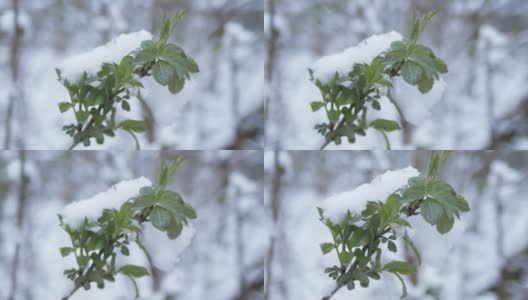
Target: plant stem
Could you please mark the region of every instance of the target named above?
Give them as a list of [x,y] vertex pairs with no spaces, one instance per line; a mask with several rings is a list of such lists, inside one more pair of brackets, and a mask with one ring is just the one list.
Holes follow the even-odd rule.
[[[89,267],[84,274],[80,275],[72,290],[65,296],[60,300],[69,300],[71,296],[77,292],[84,284],[88,280],[87,275],[95,268],[95,264],[92,263]],[[151,211],[154,206],[150,206],[143,209],[143,211],[138,215],[136,219],[139,224],[146,222]],[[106,261],[110,256],[113,252],[104,253],[104,248],[99,251],[98,256],[104,255],[103,261],[107,262]],[[123,233],[119,235],[114,239],[110,243],[112,249],[116,248],[114,245],[119,239],[124,237]],[[150,256],[149,259],[150,261]]]
[[[91,128],[95,124],[95,120],[93,116],[90,119],[77,135],[78,136],[69,148],[69,150],[72,150],[84,140],[86,134]],[[146,64],[142,67],[136,70],[135,73],[141,78],[145,77],[152,68],[153,62]],[[109,101],[111,101],[120,93],[124,91],[124,88],[120,88],[116,93],[110,96]],[[105,103],[99,105],[97,110],[99,114],[104,108]],[[111,110],[104,111],[103,120]]]
[[[392,79],[396,76],[399,75],[400,70],[403,65],[403,62],[395,65],[392,69],[388,70],[388,74],[390,79]],[[334,132],[344,125],[346,121],[344,117],[335,125],[331,132]],[[320,148],[320,150],[324,150],[332,141],[332,139],[327,139]],[[373,90],[374,89],[370,89],[364,96],[360,97],[362,100],[370,94]],[[402,115],[400,110],[396,103],[389,98],[391,101],[396,107],[401,116]],[[359,111],[358,111],[355,115],[356,118]]]
[[[326,296],[325,296],[320,300],[330,300],[346,283],[346,279],[354,273],[359,264],[359,260],[356,258],[353,264],[348,269],[345,274],[338,278],[335,288]],[[416,212],[420,207],[423,201],[418,199],[414,205],[410,205],[407,209],[403,211],[408,217],[419,214]],[[378,235],[373,239],[376,240],[380,238],[391,230],[391,226],[388,226]],[[369,246],[367,245],[361,249],[364,257],[365,252],[368,250]]]

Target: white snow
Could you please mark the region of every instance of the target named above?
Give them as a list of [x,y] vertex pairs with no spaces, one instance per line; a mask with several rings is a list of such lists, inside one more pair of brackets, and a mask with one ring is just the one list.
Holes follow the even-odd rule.
[[441,100],[447,85],[443,79],[436,80],[431,90],[427,94],[422,94],[417,87],[407,84],[402,78],[398,77],[393,79],[393,86],[392,93],[395,100],[407,121],[415,125],[421,125],[421,123],[427,120],[431,115],[433,106]]
[[493,172],[493,173],[502,178],[508,183],[514,183],[519,181],[523,178],[523,174],[517,170],[509,166],[505,162],[496,160],[490,165]]
[[60,214],[63,218],[63,222],[74,228],[80,227],[85,217],[90,221],[94,221],[101,216],[104,209],[119,209],[121,205],[139,193],[140,188],[152,185],[151,181],[145,177],[141,177],[136,179],[124,181],[116,184],[106,191],[97,194],[91,198],[75,202],[72,203],[66,206]]
[[86,71],[88,75],[95,75],[100,69],[103,63],[119,63],[123,57],[138,49],[143,41],[152,39],[152,34],[144,30],[127,34],[122,34],[107,44],[96,48],[88,52],[77,55],[66,59],[60,64],[59,68],[62,72],[62,76],[71,81],[76,81],[80,79],[84,71]]
[[[7,175],[9,179],[13,181],[17,181],[20,179],[20,175],[21,167],[20,160],[13,160],[11,161],[10,161],[6,168]],[[26,161],[24,165],[24,169],[25,175],[30,177],[33,180],[39,176],[38,174],[38,170],[35,164],[30,161]]]
[[254,37],[253,33],[249,31],[240,24],[241,23],[235,22],[229,22],[226,26],[226,34],[235,39],[239,42],[244,43],[249,43],[253,41]]
[[480,29],[480,36],[494,46],[498,47],[507,45],[508,41],[508,36],[501,32],[495,27],[491,25],[487,24],[484,24]]
[[158,268],[165,271],[169,271],[174,265],[180,261],[180,255],[190,244],[195,234],[195,230],[189,223],[188,227],[184,225],[182,232],[178,238],[172,240],[167,237],[166,233],[157,229],[150,223],[146,223],[143,230],[142,240],[152,259],[154,265]]
[[393,193],[398,189],[407,185],[408,179],[419,175],[419,171],[410,166],[409,167],[393,171],[388,171],[377,177],[369,183],[365,183],[350,191],[343,192],[327,198],[320,207],[324,210],[324,214],[334,222],[338,222],[344,217],[348,210],[354,214],[360,214],[366,207],[367,202],[372,201],[385,201],[387,197]]
[[392,42],[397,41],[401,41],[403,38],[401,34],[395,31],[393,31],[383,34],[373,35],[359,43],[357,46],[351,47],[342,52],[322,57],[315,62],[312,67],[314,78],[316,78],[323,82],[328,82],[336,73],[336,72],[342,75],[350,72],[355,64],[367,63],[368,64],[379,54],[389,49]]
[[[13,32],[14,24],[14,14],[12,10],[8,10],[0,16],[0,33],[1,31],[9,33]],[[30,27],[31,26],[31,22],[29,16],[25,13],[21,12],[23,13],[19,13],[18,18],[18,22],[19,26],[24,30],[22,31],[27,31]]]

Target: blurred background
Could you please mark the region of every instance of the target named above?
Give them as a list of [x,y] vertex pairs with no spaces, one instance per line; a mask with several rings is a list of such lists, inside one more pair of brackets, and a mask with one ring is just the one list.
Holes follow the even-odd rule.
[[[123,33],[135,32],[144,29],[157,36],[163,13],[174,13],[182,8],[189,11],[171,41],[179,45],[198,62],[201,72],[192,78],[181,93],[173,95],[150,79],[144,81],[147,91],[145,95],[150,109],[142,109],[139,102],[134,102],[130,118],[147,118],[148,132],[141,135],[141,145],[146,149],[174,148],[186,150],[199,149],[259,149],[263,147],[263,58],[264,53],[263,6],[261,0],[96,0],[92,1],[74,0],[8,0],[0,2],[0,142],[3,149],[66,149],[71,145],[70,137],[60,130],[72,117],[59,112],[56,104],[68,98],[67,91],[56,79],[55,69],[65,58],[88,51],[107,42]],[[92,145],[91,149],[134,149],[134,141],[125,134],[119,134],[116,138],[107,140],[104,146]],[[19,30],[13,30],[15,11],[18,16]]]
[[[437,13],[427,28],[420,42],[432,48],[437,55],[445,60],[449,67],[449,72],[444,78],[448,85],[444,98],[433,107],[431,118],[417,126],[403,122],[403,130],[388,134],[394,149],[488,149],[509,148],[526,149],[528,145],[528,92],[526,85],[528,78],[528,2],[524,0],[361,0],[354,1],[324,0],[289,1],[266,0],[265,14],[266,52],[266,81],[269,87],[266,97],[269,106],[266,116],[266,146],[271,149],[318,149],[324,142],[323,138],[313,129],[314,125],[326,119],[324,112],[311,113],[309,102],[321,99],[319,91],[309,80],[308,68],[320,57],[338,52],[355,45],[370,35],[396,30],[406,37],[412,13],[420,14],[434,9]],[[379,149],[384,146],[383,137],[374,133],[352,145],[340,145],[338,149]],[[399,120],[396,110],[390,106],[383,110],[384,117]],[[336,149],[335,144],[327,149]]]
[[[440,178],[449,183],[468,200],[472,211],[463,214],[448,234],[441,235],[420,217],[410,218],[413,229],[408,232],[421,254],[422,262],[416,274],[405,278],[409,292],[408,299],[493,300],[523,300],[528,299],[528,211],[527,191],[528,152],[486,151],[462,151],[453,153],[443,168]],[[369,182],[386,171],[413,166],[426,175],[430,151],[293,151],[289,152],[265,152],[265,203],[271,210],[275,229],[266,260],[266,282],[265,293],[268,300],[302,299],[322,299],[336,283],[323,272],[326,267],[330,267],[338,262],[334,252],[323,256],[319,244],[331,240],[331,236],[326,227],[320,222],[316,207],[330,195],[354,189],[358,185]],[[357,299],[399,299],[401,294],[401,283],[391,274],[383,274],[380,281],[372,281],[368,288],[359,288],[349,291],[343,288],[334,296],[332,300]],[[398,253],[391,259],[407,261],[416,264],[417,260],[409,248],[399,242]]]
[[[70,202],[88,198],[107,189],[117,182],[144,176],[155,183],[162,158],[167,160],[182,156],[186,159],[171,181],[170,189],[179,192],[185,200],[196,209],[198,217],[193,223],[196,233],[189,247],[182,254],[181,259],[174,269],[166,272],[150,266],[150,275],[138,280],[142,299],[176,300],[181,299],[262,300],[264,256],[268,246],[268,234],[269,216],[263,208],[263,164],[261,152],[251,151],[185,151],[181,152],[133,151],[114,154],[104,151],[69,152],[63,151],[2,151],[0,155],[0,299],[17,300],[56,300],[63,296],[62,292],[72,284],[63,274],[67,260],[61,257],[59,247],[68,246],[68,236],[59,226],[58,213]],[[80,290],[71,299],[134,299],[134,290],[132,284],[120,275],[116,282],[107,284],[105,290],[99,290],[94,286],[88,291]]]

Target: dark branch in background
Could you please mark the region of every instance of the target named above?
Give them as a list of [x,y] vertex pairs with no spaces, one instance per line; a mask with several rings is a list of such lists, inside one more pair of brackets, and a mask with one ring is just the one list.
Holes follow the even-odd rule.
[[489,143],[484,149],[491,149],[495,150],[506,144],[513,142],[516,138],[528,136],[528,126],[527,122],[528,118],[528,96],[525,96],[513,110],[500,119],[495,121],[495,128],[493,136]]
[[264,107],[265,106],[261,105],[240,119],[235,132],[235,137],[229,144],[224,146],[223,149],[231,150],[250,149],[263,149],[262,144],[259,142],[263,140],[264,127],[263,129],[263,119]]
[[[281,164],[280,159],[280,152],[275,149],[274,154],[273,172],[272,176],[271,189],[271,204],[272,220],[274,225],[277,225],[279,221],[280,203],[280,199],[281,185],[282,177],[284,173],[284,168]],[[267,254],[265,274],[266,274],[265,286],[264,295],[264,300],[270,300],[272,275],[275,252],[276,242],[276,237],[275,232],[273,232]],[[277,230],[277,226],[273,226],[274,230]]]
[[[18,200],[18,204],[16,218],[16,225],[19,232],[23,232],[23,226],[25,215],[26,208],[28,187],[29,183],[29,179],[26,173],[25,167],[26,163],[26,153],[24,149],[19,151],[20,168],[19,173]],[[16,242],[15,250],[11,272],[11,283],[9,293],[8,300],[15,300],[17,292],[18,273],[20,262],[21,244],[21,240]]]
[[14,108],[16,101],[21,102],[16,98],[20,97],[19,79],[20,57],[20,48],[22,40],[23,31],[19,22],[19,0],[12,0],[13,20],[13,24],[14,31],[12,34],[12,39],[9,53],[10,53],[11,80],[12,88],[8,96],[8,104],[4,123],[5,131],[4,149],[7,150],[10,148]]

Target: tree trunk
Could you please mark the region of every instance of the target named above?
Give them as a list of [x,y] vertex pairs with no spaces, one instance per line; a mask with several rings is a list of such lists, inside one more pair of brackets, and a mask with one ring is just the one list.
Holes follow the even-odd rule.
[[[283,172],[283,168],[280,164],[279,155],[279,151],[275,150],[274,153],[274,166],[271,185],[271,192],[270,199],[273,227],[275,231],[279,220],[280,201],[281,179]],[[266,265],[265,272],[265,281],[264,300],[271,300],[271,282],[272,278],[273,264],[276,240],[275,235],[276,233],[272,231],[272,235],[267,255]]]
[[[20,167],[20,171],[18,195],[18,204],[16,218],[16,224],[19,235],[23,235],[23,229],[24,215],[26,206],[27,198],[27,194],[29,179],[25,172],[26,154],[24,150],[19,150]],[[15,300],[17,287],[17,281],[20,262],[21,250],[21,241],[16,242],[15,250],[11,272],[11,280],[9,293],[8,300]]]
[[19,81],[18,83],[20,52],[20,46],[23,32],[19,22],[19,0],[12,0],[12,7],[14,16],[13,20],[14,20],[11,46],[10,51],[11,82],[12,86],[10,91],[4,124],[5,128],[5,132],[4,149],[9,149],[11,145],[13,116],[15,109],[14,107],[20,92]]
[[[235,138],[236,136],[235,141],[242,141],[238,137],[242,135],[242,131],[239,125],[241,121],[240,112],[240,91],[238,82],[239,66],[236,58],[234,54],[235,50],[237,46],[237,42],[233,36],[231,43],[229,54],[230,71],[231,97],[232,114],[234,121]],[[233,146],[233,150],[240,150],[242,145],[239,143],[234,145]]]
[[495,101],[493,85],[493,75],[494,69],[490,61],[489,54],[491,46],[488,41],[487,45],[485,62],[486,72],[485,70],[486,82],[486,99],[488,118],[489,134],[489,138],[490,144],[494,144],[491,142],[496,140],[495,117]]
[[[277,44],[278,36],[278,32],[275,26],[275,0],[268,0],[267,2],[268,6],[269,24],[268,30],[269,34],[267,45],[266,67],[265,70],[265,79],[269,89],[273,80],[273,76],[275,60]],[[265,120],[267,121],[269,117],[269,109],[270,95],[267,95],[265,101]]]
[[[156,138],[155,134],[156,126],[154,115],[151,109],[147,103],[142,103],[142,107],[143,115],[146,125],[146,133],[147,141],[151,144],[155,142]],[[158,0],[152,0],[150,12],[150,32],[156,32],[157,30],[159,21],[158,14],[159,5]]]

